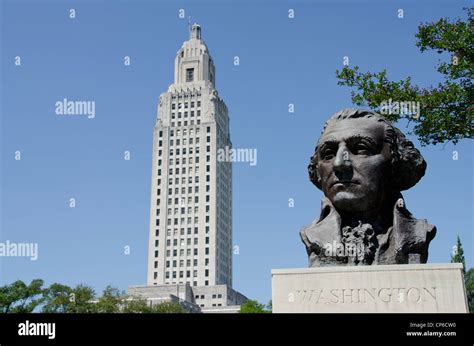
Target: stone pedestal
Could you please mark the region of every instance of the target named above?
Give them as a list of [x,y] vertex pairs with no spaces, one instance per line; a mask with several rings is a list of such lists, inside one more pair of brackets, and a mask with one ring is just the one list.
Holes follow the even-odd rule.
[[330,267],[291,269],[272,269],[272,300],[274,313],[431,313],[468,313],[468,308],[461,263],[445,264],[384,265],[370,266]]

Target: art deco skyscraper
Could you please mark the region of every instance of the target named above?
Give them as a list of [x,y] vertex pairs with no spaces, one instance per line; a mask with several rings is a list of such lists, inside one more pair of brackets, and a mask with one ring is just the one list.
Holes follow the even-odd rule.
[[214,65],[208,49],[201,37],[201,27],[195,23],[190,30],[190,37],[177,52],[175,62],[174,83],[160,96],[156,124],[153,131],[153,151],[148,266],[147,285],[180,284],[188,283],[192,286],[232,285],[232,162],[218,162],[216,153],[219,148],[231,147],[228,110],[224,102],[218,95],[215,84],[216,74]]

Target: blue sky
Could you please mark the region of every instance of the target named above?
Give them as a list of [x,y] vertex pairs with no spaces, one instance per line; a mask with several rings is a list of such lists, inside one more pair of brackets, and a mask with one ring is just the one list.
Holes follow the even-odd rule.
[[[39,257],[36,262],[25,258],[0,258],[0,286],[18,279],[29,281],[35,278],[72,285],[83,283],[93,286],[99,293],[108,283],[125,290],[129,285],[145,284],[146,277],[152,137],[159,94],[172,83],[175,53],[187,37],[187,15],[201,24],[203,37],[216,65],[217,89],[229,108],[233,147],[258,149],[258,164],[252,167],[247,163],[235,163],[233,173],[233,238],[241,253],[234,255],[234,287],[249,297],[264,302],[271,298],[271,268],[307,267],[306,252],[297,232],[318,216],[322,194],[308,180],[306,168],[324,121],[337,110],[352,106],[349,88],[337,86],[334,70],[342,68],[343,56],[349,56],[351,66],[358,65],[364,70],[377,71],[387,67],[389,79],[400,79],[410,75],[415,83],[428,86],[441,80],[434,67],[440,56],[431,52],[421,54],[415,46],[415,34],[420,23],[444,17],[465,16],[461,8],[469,2],[443,1],[322,1],[199,1],[185,2],[141,1],[2,1],[1,14],[1,228],[0,241],[39,243]],[[455,145],[449,144],[420,148],[428,164],[426,176],[412,189],[404,194],[408,208],[417,218],[425,218],[439,229],[431,245],[429,263],[448,262],[457,234],[461,236],[468,266],[473,266],[473,141],[465,140]],[[96,118],[60,117],[55,114],[55,102],[63,99],[96,101]],[[131,56],[131,66],[123,66],[123,56]],[[295,19],[288,19],[288,8],[295,9]],[[295,103],[295,114],[288,113],[288,103]],[[177,16],[180,8],[186,10],[186,20]],[[14,56],[21,56],[21,66],[14,66]],[[76,208],[69,208],[69,198],[76,198]],[[128,149],[132,160],[125,161],[122,154]],[[70,8],[76,9],[76,19],[69,19]],[[21,151],[22,160],[13,160],[16,150]],[[397,18],[397,9],[404,9],[404,19]],[[240,66],[233,66],[234,55],[240,57]],[[124,255],[124,246],[131,246],[131,255]],[[294,208],[287,207],[289,197],[295,200]],[[458,152],[459,160],[452,160],[453,150]]]

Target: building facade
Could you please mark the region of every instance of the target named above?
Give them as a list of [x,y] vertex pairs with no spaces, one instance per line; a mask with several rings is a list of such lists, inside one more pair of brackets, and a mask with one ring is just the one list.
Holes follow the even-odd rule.
[[[225,160],[218,161],[218,149],[226,150],[232,147],[230,138],[228,109],[216,90],[216,70],[208,49],[201,37],[201,27],[195,23],[191,28],[189,40],[185,41],[176,54],[174,72],[174,83],[169,86],[168,90],[160,95],[156,122],[153,132],[153,145],[148,260],[147,287],[156,286],[155,293],[166,289],[161,286],[189,287],[196,292],[197,300],[205,302],[197,305],[201,307],[215,307],[242,302],[247,299],[239,293],[232,290],[232,163]],[[215,290],[222,300],[214,306],[207,300],[205,292]],[[141,295],[150,298],[150,289],[143,286],[133,286],[133,293],[148,292]],[[226,300],[228,290],[241,296],[236,300]]]

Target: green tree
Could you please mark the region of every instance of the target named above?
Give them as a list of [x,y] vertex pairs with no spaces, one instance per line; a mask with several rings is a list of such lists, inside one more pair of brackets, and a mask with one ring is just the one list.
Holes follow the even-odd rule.
[[272,300],[270,300],[269,303],[268,303],[266,308],[268,312],[272,313],[273,309],[272,304]]
[[255,300],[249,300],[242,305],[241,305],[239,313],[271,313],[271,310],[268,310],[268,308],[271,304],[271,300],[268,306],[264,306],[266,305],[262,304]]
[[124,300],[122,312],[125,313],[151,313],[152,311],[151,307],[148,304],[146,300],[138,297],[129,297]]
[[121,311],[121,306],[122,302],[125,298],[125,294],[118,289],[109,285],[104,290],[102,295],[97,302],[97,306],[98,312],[107,313],[117,313]]
[[470,268],[467,272],[465,276],[465,280],[466,290],[469,307],[470,312],[474,314],[474,268]]
[[462,263],[463,267],[463,271],[465,274],[465,262],[464,253],[461,241],[459,236],[457,236],[457,242],[453,249],[453,253],[451,256],[451,263]]
[[43,291],[42,287],[43,285],[43,280],[35,279],[27,286],[22,280],[18,280],[9,285],[7,285],[0,287],[0,312],[5,313],[32,313],[36,307],[42,303],[43,299],[42,295]]
[[68,313],[93,313],[98,312],[97,305],[94,301],[95,301],[95,293],[94,289],[88,286],[82,284],[77,286],[73,290],[71,294],[71,299],[72,303],[68,307]]
[[66,313],[70,310],[73,303],[73,291],[74,291],[71,287],[57,283],[54,283],[43,291],[44,303],[42,310],[43,313]]
[[[360,72],[358,65],[353,68],[345,66],[341,71],[337,70],[338,85],[346,86],[357,89],[351,92],[352,102],[359,106],[365,106],[382,113],[389,119],[395,122],[404,118],[414,123],[413,132],[423,145],[442,143],[449,141],[456,143],[462,138],[474,138],[474,112],[472,102],[474,95],[472,83],[474,60],[473,8],[465,8],[468,20],[442,18],[436,22],[421,24],[416,35],[416,44],[421,52],[433,50],[439,54],[448,53],[448,60],[438,62],[437,70],[442,76],[444,80],[437,85],[424,88],[413,84],[410,77],[399,81],[390,81],[387,77],[387,71],[375,72]],[[393,115],[383,111],[383,105],[390,100],[401,102],[419,102],[420,109],[418,114],[393,109]],[[385,107],[386,112],[391,110]]]
[[157,304],[152,306],[150,312],[153,313],[184,313],[188,312],[179,304],[174,302],[162,302],[164,303]]

